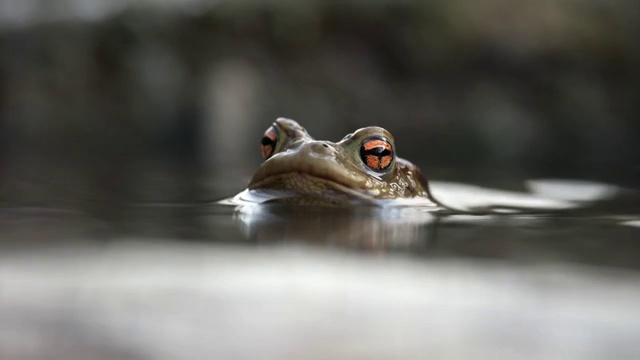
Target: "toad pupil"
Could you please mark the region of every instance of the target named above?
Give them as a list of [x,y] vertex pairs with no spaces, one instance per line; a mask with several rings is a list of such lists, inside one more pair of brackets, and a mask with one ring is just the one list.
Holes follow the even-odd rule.
[[271,126],[265,133],[261,141],[260,145],[262,155],[264,159],[270,158],[274,151],[278,138],[278,134],[276,130]]
[[367,141],[362,145],[360,153],[363,162],[371,169],[375,171],[381,171],[386,169],[391,164],[393,157],[390,144],[382,139],[376,139]]

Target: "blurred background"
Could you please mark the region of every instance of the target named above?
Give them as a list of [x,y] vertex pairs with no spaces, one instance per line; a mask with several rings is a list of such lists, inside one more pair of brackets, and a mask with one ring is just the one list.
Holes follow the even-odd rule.
[[[471,3],[461,0],[433,1],[348,1],[60,0],[0,0],[0,141],[4,197],[28,197],[38,190],[38,183],[72,182],[75,192],[100,193],[107,198],[140,196],[156,200],[155,194],[143,194],[168,182],[166,194],[187,174],[193,184],[185,184],[187,195],[166,196],[167,200],[192,197],[193,186],[224,196],[242,189],[261,159],[257,148],[262,133],[278,115],[297,119],[314,137],[336,141],[361,126],[383,125],[395,135],[399,154],[417,163],[432,178],[498,183],[529,177],[565,177],[597,180],[635,187],[640,186],[640,46],[638,42],[640,7],[636,1],[573,0],[533,1],[482,0]],[[193,185],[205,173],[210,184]]]

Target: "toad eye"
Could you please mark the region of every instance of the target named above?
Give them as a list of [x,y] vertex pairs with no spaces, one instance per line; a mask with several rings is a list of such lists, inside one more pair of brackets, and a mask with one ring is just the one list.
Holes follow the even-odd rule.
[[267,129],[262,138],[260,144],[260,148],[262,155],[265,160],[270,158],[273,154],[275,150],[278,139],[278,133],[277,129],[273,126]]
[[387,170],[393,162],[394,156],[394,152],[392,146],[386,139],[378,137],[373,137],[365,140],[362,144],[360,150],[360,156],[364,164],[370,169],[376,172],[383,172]]

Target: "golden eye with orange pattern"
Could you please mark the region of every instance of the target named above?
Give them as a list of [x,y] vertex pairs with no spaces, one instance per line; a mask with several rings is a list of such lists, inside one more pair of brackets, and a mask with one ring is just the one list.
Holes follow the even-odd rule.
[[394,152],[390,142],[381,137],[370,137],[362,142],[360,150],[360,156],[364,164],[370,169],[376,172],[384,172],[389,169],[394,159]]
[[265,160],[271,157],[275,151],[279,136],[277,128],[271,125],[265,132],[261,140],[260,145],[261,154]]

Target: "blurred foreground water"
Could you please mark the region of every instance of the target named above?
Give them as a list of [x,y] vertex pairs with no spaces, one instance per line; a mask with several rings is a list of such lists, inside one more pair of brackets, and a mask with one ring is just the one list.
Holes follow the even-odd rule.
[[515,264],[511,262],[350,253],[316,246],[287,243],[268,246],[233,246],[218,244],[179,244],[156,239],[127,237],[106,243],[79,246],[67,246],[10,256],[3,252],[0,270],[3,291],[0,300],[0,355],[5,359],[325,359],[329,358],[414,359],[433,358],[560,359],[637,358],[640,353],[638,342],[640,281],[637,273],[620,269],[558,264]]

